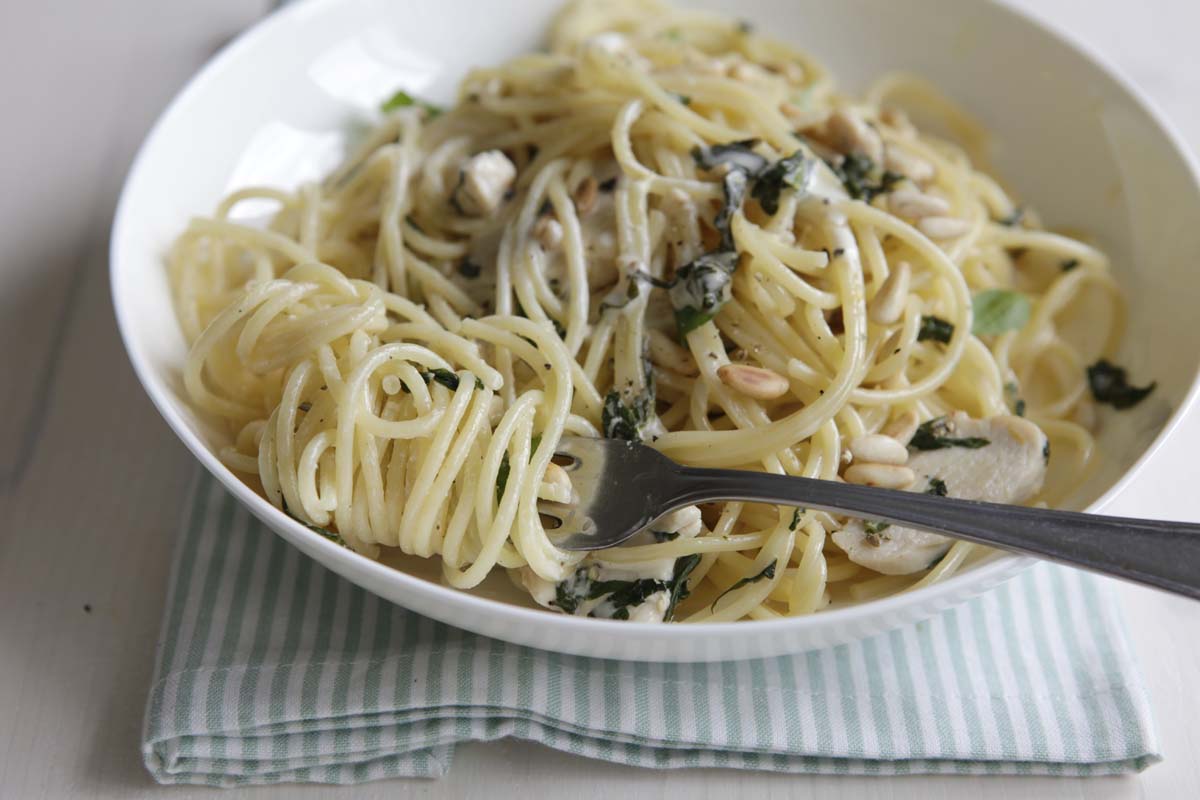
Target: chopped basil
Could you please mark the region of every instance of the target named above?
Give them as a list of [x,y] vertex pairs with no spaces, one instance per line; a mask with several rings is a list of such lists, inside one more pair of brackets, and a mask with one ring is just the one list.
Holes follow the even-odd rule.
[[641,392],[629,398],[623,398],[621,392],[614,390],[606,395],[602,410],[602,430],[605,437],[636,442],[642,441],[644,437],[644,430],[655,414],[655,404],[653,384],[648,382],[646,388]]
[[791,156],[781,159],[765,169],[757,175],[752,194],[767,214],[774,215],[778,211],[780,195],[786,187],[800,192],[804,191],[814,171],[814,162],[806,158],[801,151],[796,151]]
[[1051,451],[1049,439],[1048,438],[1044,444],[1042,452],[1044,463],[1048,465],[1049,460]]
[[[726,215],[730,216],[740,203],[740,192],[736,202],[732,202],[727,178],[734,172],[741,172],[746,178],[755,180],[752,195],[769,215],[777,212],[781,193],[786,187],[802,192],[813,172],[813,163],[800,151],[773,163],[752,150],[760,140],[750,139],[702,148],[694,148],[691,154],[700,167],[710,170],[722,165],[729,165],[730,171],[726,176]],[[723,246],[729,250],[732,245],[727,242]]]
[[712,319],[729,299],[729,288],[737,262],[737,252],[726,251],[706,254],[678,269],[669,296],[673,307],[680,338],[685,339],[688,333]]
[[944,480],[932,476],[929,480],[928,485],[924,493],[936,496],[947,496],[948,492],[947,486]]
[[1095,399],[1099,402],[1108,404],[1119,410],[1127,409],[1137,405],[1156,388],[1157,383],[1153,382],[1146,387],[1136,387],[1129,384],[1126,369],[1101,359],[1087,368],[1087,375],[1090,388]]
[[668,580],[651,579],[598,581],[594,579],[592,568],[580,567],[572,576],[556,585],[554,605],[569,614],[575,614],[583,601],[605,598],[604,602],[594,608],[588,616],[621,620],[629,619],[631,608],[641,604],[657,592],[668,592],[669,599],[663,620],[668,622],[672,617],[677,603],[688,596],[687,579],[701,559],[698,553],[675,560],[672,578]]
[[673,541],[680,537],[680,533],[676,531],[664,531],[654,530],[650,532],[656,543],[661,543]]
[[1019,396],[1019,388],[1015,382],[1009,382],[1004,385],[1004,392],[1007,400],[1012,407],[1015,415],[1021,417],[1025,416],[1026,406],[1026,401]]
[[722,183],[724,198],[724,205],[714,220],[714,225],[721,237],[721,250],[726,252],[736,250],[731,227],[732,217],[742,205],[748,184],[748,179],[745,173],[739,170],[731,170],[724,177]]
[[950,435],[953,431],[947,420],[943,416],[930,420],[920,425],[909,442],[909,446],[917,450],[927,451],[955,447],[961,447],[969,449],[979,449],[990,444],[989,439],[978,437],[954,437]]
[[599,183],[598,188],[600,192],[612,192],[616,187],[619,179],[615,176]]
[[478,278],[482,270],[481,266],[468,257],[461,260],[457,266],[457,270],[459,274],[468,279],[473,279]]
[[289,510],[285,499],[282,504],[282,510],[292,518],[308,529],[335,543],[345,547],[349,547],[346,541],[336,532],[330,530],[310,523],[298,517]]
[[453,391],[458,389],[460,382],[458,375],[451,371],[443,368],[436,368],[432,370],[426,371],[420,373],[423,379],[428,383],[431,379]]
[[798,507],[794,509],[792,518],[789,524],[789,531],[795,531],[799,525],[804,511],[804,509]]
[[972,300],[974,318],[972,332],[976,335],[995,335],[1022,328],[1028,322],[1031,311],[1030,301],[1021,293],[1003,289],[989,289],[977,293]]
[[740,579],[727,589],[720,594],[711,604],[710,609],[715,609],[716,604],[725,596],[730,593],[745,586],[759,581],[763,579],[774,579],[776,572],[776,568],[777,560],[773,560],[757,574]]
[[946,344],[950,342],[955,329],[953,324],[935,316],[922,316],[917,338],[920,341],[933,340]]
[[717,144],[706,148],[698,147],[693,148],[691,153],[697,165],[703,169],[710,170],[727,163],[731,168],[741,170],[750,175],[756,175],[768,165],[768,159],[754,152],[753,148],[761,141],[757,139],[747,139],[723,144]]
[[879,520],[863,520],[863,526],[867,540],[870,545],[875,546],[879,546],[879,539],[878,534],[890,527],[891,523]]
[[1011,213],[995,221],[999,224],[1008,227],[1015,227],[1022,223],[1026,214],[1026,209],[1023,207],[1016,207]]
[[631,607],[635,607],[643,603],[652,595],[658,592],[667,590],[668,586],[665,582],[653,579],[643,579],[634,581],[612,581],[594,582],[590,595],[590,600],[608,595],[604,602],[591,611],[589,616],[621,620],[629,619]]
[[1080,262],[1078,259],[1072,258],[1071,259],[1067,259],[1061,262],[1061,270],[1064,272],[1068,272],[1079,266]]
[[859,153],[845,155],[840,161],[828,161],[827,163],[841,181],[852,198],[870,202],[878,195],[890,192],[906,176],[889,170],[880,171],[871,158]]
[[443,109],[428,102],[417,99],[402,89],[397,91],[387,99],[381,103],[380,110],[387,113],[406,107],[417,105],[423,108],[430,117],[435,117],[443,113]]
[[685,106],[690,106],[692,102],[692,98],[687,95],[677,93],[675,96],[679,103]]
[[498,469],[496,483],[496,498],[497,504],[501,503],[507,484],[511,469],[509,454],[505,451]]
[[553,604],[568,614],[574,614],[577,610],[580,603],[587,599],[591,583],[589,572],[586,568],[579,568],[571,576],[557,584]]

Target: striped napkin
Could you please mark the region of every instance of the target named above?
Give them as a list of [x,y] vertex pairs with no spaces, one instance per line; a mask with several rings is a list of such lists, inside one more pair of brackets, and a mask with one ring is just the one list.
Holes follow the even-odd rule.
[[144,762],[159,782],[233,785],[287,782],[351,783],[392,776],[437,777],[449,769],[456,742],[518,737],[584,756],[646,767],[721,766],[778,771],[854,774],[961,773],[1111,774],[1139,770],[1160,760],[1148,706],[1112,601],[1097,579],[1065,568],[1039,565],[989,593],[923,623],[827,650],[773,659],[717,664],[651,664],[593,660],[524,648],[450,628],[382,601],[318,566],[258,523],[206,474],[198,479],[178,544],[143,738]]

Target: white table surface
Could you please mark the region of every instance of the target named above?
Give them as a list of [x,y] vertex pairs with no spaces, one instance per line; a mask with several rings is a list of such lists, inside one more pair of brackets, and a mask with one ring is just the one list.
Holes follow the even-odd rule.
[[[215,797],[215,789],[155,786],[140,763],[139,732],[164,596],[173,529],[194,462],[157,416],[136,382],[117,338],[107,292],[107,240],[116,194],[137,145],[168,99],[215,48],[264,12],[265,0],[5,0],[0,6],[0,528],[0,798],[122,797]],[[707,770],[659,772],[593,762],[524,743],[509,742],[461,747],[449,776],[439,781],[386,781],[354,788],[276,787],[244,791],[246,796],[469,797],[722,797],[923,798],[1200,798],[1200,690],[1200,606],[1124,584],[1118,588],[1153,702],[1166,760],[1140,776],[1087,779],[976,777],[838,778]],[[1192,0],[1019,0],[1019,4],[1091,44],[1115,62],[1167,113],[1194,148],[1200,147],[1200,61],[1200,4]],[[1168,448],[1165,464],[1133,488],[1146,515],[1200,520],[1200,505],[1188,451],[1200,438],[1200,419],[1193,419]]]

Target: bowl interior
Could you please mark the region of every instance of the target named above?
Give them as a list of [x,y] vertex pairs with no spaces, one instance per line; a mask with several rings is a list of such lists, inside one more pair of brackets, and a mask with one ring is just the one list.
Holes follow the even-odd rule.
[[[928,78],[993,132],[992,162],[1002,179],[1050,225],[1085,232],[1108,252],[1131,306],[1122,360],[1137,381],[1159,381],[1152,398],[1128,413],[1106,415],[1099,439],[1102,462],[1071,501],[1078,507],[1103,505],[1183,405],[1196,373],[1200,328],[1192,321],[1200,280],[1191,258],[1200,250],[1200,198],[1191,166],[1172,138],[1125,86],[1088,55],[1011,10],[985,2],[826,0],[707,0],[699,4],[745,19],[814,54],[832,70],[843,90],[858,91],[887,70],[905,70]],[[131,358],[153,399],[182,438],[228,486],[239,482],[210,456],[221,437],[190,412],[178,378],[186,349],[172,310],[163,255],[191,215],[209,212],[225,193],[253,183],[291,188],[329,171],[358,133],[374,119],[378,102],[400,86],[429,100],[449,101],[463,72],[535,48],[558,0],[524,0],[519,13],[492,15],[482,2],[395,3],[382,0],[309,0],[289,8],[239,39],[200,74],[165,113],[137,159],[127,184],[113,233],[113,297]],[[288,523],[259,500],[253,510],[277,528]],[[969,569],[957,583],[974,580]]]

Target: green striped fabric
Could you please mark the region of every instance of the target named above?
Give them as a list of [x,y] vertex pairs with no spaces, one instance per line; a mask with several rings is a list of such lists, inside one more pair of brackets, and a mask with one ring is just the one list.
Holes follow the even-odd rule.
[[1098,580],[1071,570],[1043,565],[932,620],[848,645],[790,657],[718,664],[648,664],[593,660],[528,649],[450,628],[382,601],[317,565],[261,526],[206,474],[197,484],[177,549],[144,733],[144,761],[159,782],[233,785],[298,781],[348,783],[393,776],[435,777],[448,770],[456,742],[517,736],[576,754],[644,767],[719,766],[777,771],[858,774],[961,773],[1111,774],[1142,769],[1160,759],[1145,697],[1112,601]]

